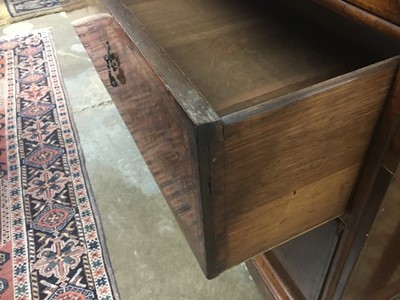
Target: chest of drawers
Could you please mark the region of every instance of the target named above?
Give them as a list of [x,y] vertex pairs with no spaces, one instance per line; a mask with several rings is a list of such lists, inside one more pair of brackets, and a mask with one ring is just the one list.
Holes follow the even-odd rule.
[[117,87],[109,89],[114,101],[177,220],[206,276],[210,278],[231,267],[342,215],[346,212],[378,120],[386,107],[394,103],[392,95],[399,64],[399,57],[385,58],[362,47],[280,3],[262,2],[177,0],[169,1],[88,1],[88,8],[80,10],[93,16],[76,26],[82,41],[104,81],[108,83],[108,72],[103,58],[107,41],[118,57],[120,68],[124,78]]

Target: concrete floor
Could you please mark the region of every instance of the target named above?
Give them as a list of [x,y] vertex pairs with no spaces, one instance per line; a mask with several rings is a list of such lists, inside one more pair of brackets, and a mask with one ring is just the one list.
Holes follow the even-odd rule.
[[212,299],[225,300],[262,299],[244,265],[240,265],[225,272],[215,279],[208,281],[203,275],[192,253],[138,151],[136,146],[86,54],[65,13],[59,13],[18,23],[2,28],[2,34],[14,34],[46,27],[52,27],[52,33],[62,73],[80,138],[92,188],[94,193],[104,229],[110,256],[120,293],[122,299]]

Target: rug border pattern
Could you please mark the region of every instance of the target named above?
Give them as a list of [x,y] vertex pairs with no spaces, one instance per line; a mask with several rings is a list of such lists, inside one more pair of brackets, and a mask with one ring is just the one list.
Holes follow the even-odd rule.
[[[48,62],[49,78],[49,84],[54,92],[54,101],[64,144],[66,151],[65,155],[70,167],[70,175],[75,195],[76,205],[79,215],[77,222],[81,222],[79,227],[83,234],[86,246],[89,242],[99,242],[100,248],[93,251],[86,249],[87,257],[86,267],[90,269],[93,281],[99,300],[109,300],[111,294],[114,299],[119,299],[118,293],[107,250],[104,235],[87,173],[85,167],[85,163],[82,151],[79,147],[79,138],[70,110],[57,58],[55,52],[55,48],[50,33],[50,29],[42,29],[33,31],[27,34],[18,35],[18,37],[24,37],[34,33],[40,33],[44,44],[44,52]],[[14,244],[24,242],[24,248],[13,252],[13,257],[20,256],[22,263],[18,265],[14,264],[14,294],[17,300],[32,294],[29,277],[30,273],[27,224],[27,220],[23,218],[25,210],[23,190],[21,185],[23,173],[19,165],[18,140],[17,111],[15,97],[17,95],[14,66],[14,57],[8,50],[6,54],[7,60],[8,87],[7,94],[7,113],[6,122],[8,130],[7,145],[9,161],[8,168],[8,193],[10,201],[10,209],[13,204],[17,204],[17,217],[11,215],[12,221],[23,222],[21,226],[12,226],[11,236]],[[88,224],[94,224],[96,231],[88,232],[84,227]],[[99,288],[95,283],[95,281],[106,278],[106,283]],[[16,273],[22,266],[26,271],[23,278]],[[10,179],[18,175],[17,185]],[[93,272],[93,270],[103,268],[105,272]],[[0,42],[11,38],[0,38]]]

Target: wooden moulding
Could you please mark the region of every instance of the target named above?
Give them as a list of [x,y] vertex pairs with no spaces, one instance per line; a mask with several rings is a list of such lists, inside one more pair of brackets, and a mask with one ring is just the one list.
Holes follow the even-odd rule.
[[[393,19],[394,11],[389,11],[392,18],[392,22],[390,21],[390,17],[386,20],[372,13],[381,14],[384,18],[386,15],[386,10],[382,13],[382,9],[385,5],[387,9],[390,2],[395,2],[395,0],[381,0],[377,1],[365,0],[352,0],[348,1],[336,0],[312,0],[328,8],[353,20],[364,24],[395,39],[400,39],[400,26],[397,25],[400,17]],[[347,2],[349,2],[360,5],[360,7],[358,7]],[[400,12],[399,8],[395,11]],[[370,5],[374,2],[374,6]],[[393,22],[397,22],[397,24],[392,23]],[[394,4],[390,4],[391,7]]]
[[349,2],[371,13],[381,17],[398,25],[400,25],[400,2],[397,0],[382,0],[378,1],[372,0],[346,0]]
[[247,261],[246,265],[259,290],[266,299],[270,299],[271,296],[276,299],[299,300],[304,300],[306,299],[296,285],[292,280],[289,274],[287,274],[285,270],[276,258],[272,253],[265,253],[258,256]]
[[132,135],[206,276],[211,279],[224,270],[295,237],[344,213],[357,175],[377,120],[387,96],[398,62],[398,58],[391,59],[249,108],[220,118],[197,90],[168,56],[150,37],[138,20],[117,0],[102,0],[111,16],[96,17],[76,26],[77,32],[104,82],[109,85],[108,74],[103,58],[105,41],[109,41],[114,52],[118,54],[126,82],[115,88],[108,87],[115,104]]

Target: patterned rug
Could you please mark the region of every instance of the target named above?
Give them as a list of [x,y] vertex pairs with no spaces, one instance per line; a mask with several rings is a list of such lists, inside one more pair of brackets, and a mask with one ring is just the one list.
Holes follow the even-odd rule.
[[0,0],[0,26],[27,19],[43,15],[62,11],[66,9],[71,9],[75,7],[79,7],[82,0]]
[[85,171],[74,126],[70,118],[68,105],[49,30],[41,30],[26,35],[0,40],[0,226],[0,299],[89,300],[95,299],[104,300],[118,299],[114,280],[104,244],[103,235]]

